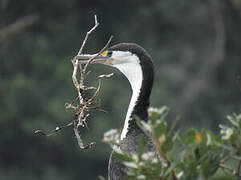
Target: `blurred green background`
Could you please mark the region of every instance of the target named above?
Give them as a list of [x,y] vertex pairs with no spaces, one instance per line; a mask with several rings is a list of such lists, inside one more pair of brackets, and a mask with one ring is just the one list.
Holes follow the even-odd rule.
[[104,113],[96,111],[92,113],[88,121],[89,129],[80,130],[85,143],[93,141],[97,143],[94,148],[87,150],[80,150],[75,139],[71,127],[57,135],[46,138],[35,135],[34,130],[39,129],[50,131],[57,126],[67,123],[73,118],[73,112],[65,110],[64,104],[71,101],[76,93],[71,80],[72,66],[70,60],[78,51],[86,32],[94,23],[94,14],[97,14],[101,24],[94,34],[92,34],[85,49],[84,53],[95,53],[105,45],[110,35],[115,35],[112,44],[123,42],[135,42],[144,47],[152,56],[155,67],[155,82],[151,98],[153,106],[168,105],[172,109],[168,120],[169,124],[177,117],[181,117],[177,128],[198,127],[203,127],[218,131],[218,124],[225,121],[226,114],[234,112],[240,113],[241,97],[239,81],[241,70],[241,0],[142,0],[90,0],[86,1],[68,0],[0,0],[0,180],[74,180],[79,179],[94,180],[100,175],[107,176],[108,157],[111,149],[101,142],[103,133],[111,128],[120,128],[123,122],[131,93],[130,87],[125,77],[115,70],[99,65],[91,68],[92,72],[88,80],[89,85],[98,85],[95,76],[104,73],[114,72],[116,76],[104,81],[100,95],[102,106],[109,113]]

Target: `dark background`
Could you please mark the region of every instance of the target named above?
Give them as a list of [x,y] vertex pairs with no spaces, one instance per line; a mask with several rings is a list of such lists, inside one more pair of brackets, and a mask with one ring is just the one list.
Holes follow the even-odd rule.
[[77,53],[85,34],[94,25],[94,14],[98,15],[100,26],[91,36],[85,49],[85,53],[95,53],[103,47],[111,35],[116,36],[111,43],[128,42],[135,42],[144,47],[152,56],[155,67],[155,83],[151,98],[153,106],[157,107],[167,105],[172,108],[168,120],[169,124],[180,117],[178,128],[183,129],[191,127],[208,128],[215,131],[219,131],[218,125],[226,120],[226,115],[235,112],[239,113],[241,96],[239,78],[241,71],[241,0],[235,0],[147,0],[111,0],[90,0],[86,1],[68,0],[0,0],[0,179],[5,180],[72,180],[81,179],[94,180],[100,175],[107,176],[108,157],[111,149],[101,141],[104,132],[111,128],[121,128],[131,94],[130,86],[124,76],[117,71],[110,68],[98,65],[91,67],[92,73],[88,79],[89,85],[98,85],[95,76],[104,73],[114,72],[115,76],[108,80],[104,80],[100,95],[102,106],[108,113],[93,111],[88,121],[89,130],[81,129],[81,133],[85,143],[93,141],[97,143],[94,148],[87,150],[80,150],[75,139],[71,127],[57,135],[46,138],[35,135],[33,130],[40,129],[49,131],[72,120],[74,112],[65,110],[64,104],[71,101],[76,92],[72,83],[72,65],[69,60]]

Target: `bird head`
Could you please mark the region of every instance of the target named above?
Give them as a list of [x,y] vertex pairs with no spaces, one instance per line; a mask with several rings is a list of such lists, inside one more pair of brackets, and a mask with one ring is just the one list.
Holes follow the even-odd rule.
[[102,64],[110,66],[119,69],[126,77],[129,81],[132,87],[132,89],[136,87],[136,86],[140,86],[142,82],[144,77],[143,78],[144,75],[153,74],[153,68],[152,61],[150,56],[146,51],[145,49],[138,45],[133,43],[120,43],[118,44],[113,46],[109,48],[108,49],[97,56],[96,54],[90,55],[85,55],[87,59],[88,58],[95,57],[92,62],[94,64]]
[[143,119],[147,118],[147,108],[149,105],[149,100],[153,82],[153,78],[154,74],[152,61],[150,56],[145,49],[136,44],[130,43],[120,43],[109,48],[105,51],[98,55],[97,54],[91,55],[86,55],[86,59],[94,58],[92,63],[97,64],[102,64],[110,66],[119,69],[126,77],[129,81],[132,89],[132,97],[128,109],[123,129],[121,135],[121,141],[126,137],[128,130],[132,123],[130,123],[131,119],[131,114],[136,114]]

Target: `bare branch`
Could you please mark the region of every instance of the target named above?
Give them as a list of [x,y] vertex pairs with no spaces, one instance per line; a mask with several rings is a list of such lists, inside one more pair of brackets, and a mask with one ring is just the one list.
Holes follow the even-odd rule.
[[1,0],[0,3],[0,7],[1,9],[5,9],[7,6],[9,2],[9,0]]
[[[83,64],[79,62],[79,57],[83,57],[82,52],[87,42],[88,38],[91,33],[95,31],[99,24],[97,18],[96,14],[95,16],[95,23],[94,27],[89,30],[86,34],[84,41],[83,41],[78,53],[72,60],[73,65],[74,69],[73,70],[72,77],[73,83],[76,88],[78,94],[78,98],[76,99],[80,100],[76,106],[73,105],[74,101],[68,105],[68,102],[66,108],[71,108],[75,110],[75,117],[77,117],[73,120],[74,132],[78,142],[78,144],[81,149],[85,149],[89,148],[94,144],[93,142],[85,146],[79,134],[78,128],[79,126],[88,127],[87,124],[86,120],[89,115],[89,111],[92,109],[98,109],[100,105],[96,99],[99,93],[101,85],[101,81],[99,78],[99,84],[97,88],[93,87],[85,87],[84,82],[86,76],[91,72],[87,72],[87,68],[90,63],[105,50],[106,50],[110,43],[113,37],[112,35],[106,44],[97,54],[93,55],[89,58],[85,58],[88,59],[87,63]],[[92,90],[95,89],[95,91],[92,97],[90,98],[85,99],[83,96],[84,92],[88,90]],[[79,69],[80,75],[79,82],[77,78],[77,73]],[[109,77],[112,75],[106,75],[102,77]]]
[[113,76],[114,74],[115,73],[112,73],[108,74],[103,74],[97,77],[100,78],[109,78]]
[[99,23],[97,19],[97,15],[94,15],[95,20],[95,24],[93,28],[92,28],[87,32],[84,40],[80,49],[79,50],[78,54],[76,55],[80,55],[82,53],[84,46],[85,46],[89,36],[99,25]]
[[33,24],[38,20],[38,16],[34,14],[30,15],[28,15],[24,17],[17,19],[16,21],[0,30],[0,41],[2,41],[9,37],[10,36],[14,34],[16,34],[22,31],[27,27]]
[[62,130],[67,128],[68,127],[72,126],[73,124],[73,122],[71,122],[67,124],[59,127],[57,127],[53,130],[51,131],[53,132],[46,134],[48,133],[46,133],[41,130],[35,130],[35,132],[33,133],[38,134],[45,136],[51,136],[57,133]]
[[92,142],[86,145],[84,145],[82,140],[79,134],[77,126],[78,125],[74,125],[74,130],[75,136],[77,140],[78,144],[81,150],[82,149],[88,149],[92,147],[94,144],[95,146],[95,142]]
[[75,60],[73,63],[74,69],[73,70],[72,77],[73,83],[77,90],[78,89],[79,91],[80,87],[78,81],[76,75],[77,77],[78,64],[78,60]]
[[240,159],[237,170],[237,175],[241,177],[241,171],[240,173],[241,167],[241,161]]
[[219,164],[220,167],[231,172],[232,175],[237,175],[239,177],[241,177],[241,176],[238,171],[235,170],[230,167],[225,165],[226,164]]
[[[78,143],[80,149],[87,149],[92,147],[95,143],[93,142],[84,146],[83,140],[82,140],[78,130],[79,126],[86,127],[88,128],[86,120],[89,115],[90,115],[89,110],[97,110],[104,111],[101,109],[99,109],[100,105],[99,100],[98,102],[97,97],[100,91],[101,85],[101,79],[111,77],[114,73],[107,75],[101,75],[98,77],[99,83],[98,87],[89,87],[84,85],[84,81],[86,77],[91,71],[87,71],[88,65],[98,56],[105,50],[107,49],[113,37],[112,35],[106,44],[99,52],[94,55],[88,56],[82,54],[83,49],[87,42],[88,38],[91,33],[95,31],[99,24],[99,23],[95,14],[95,24],[86,34],[85,39],[84,39],[77,55],[72,59],[71,59],[73,66],[72,80],[75,87],[77,91],[77,95],[71,103],[65,103],[65,109],[73,109],[75,112],[75,116],[73,120],[69,124],[64,126],[58,127],[49,134],[47,134],[40,130],[35,131],[36,134],[42,134],[40,135],[50,136],[69,126],[73,126],[74,133]],[[85,92],[89,90],[95,90],[91,98],[85,97]],[[86,63],[80,63],[79,58],[84,57]],[[77,77],[78,71],[80,75],[79,80]]]
[[89,60],[85,65],[83,71],[83,73],[85,73],[88,66],[92,61],[104,51],[107,49],[113,38],[112,34],[105,46],[94,56],[90,59]]

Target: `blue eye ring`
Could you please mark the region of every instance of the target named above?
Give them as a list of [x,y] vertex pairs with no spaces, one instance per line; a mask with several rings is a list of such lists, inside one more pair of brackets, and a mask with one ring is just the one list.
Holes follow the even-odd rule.
[[112,51],[107,51],[107,57],[111,57],[113,53]]

